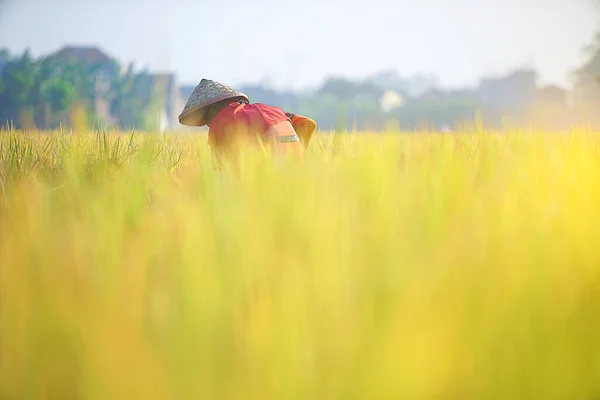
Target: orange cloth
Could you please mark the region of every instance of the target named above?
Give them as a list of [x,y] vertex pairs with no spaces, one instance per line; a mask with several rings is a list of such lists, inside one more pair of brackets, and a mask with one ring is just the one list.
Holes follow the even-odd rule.
[[304,147],[297,133],[289,120],[285,120],[271,126],[264,134],[262,138],[262,142],[266,149],[272,154],[293,154],[302,158],[304,153]]
[[316,130],[317,126],[316,122],[310,118],[306,117],[296,114],[287,113],[289,118],[290,116],[291,122],[301,141],[304,147],[306,148]]

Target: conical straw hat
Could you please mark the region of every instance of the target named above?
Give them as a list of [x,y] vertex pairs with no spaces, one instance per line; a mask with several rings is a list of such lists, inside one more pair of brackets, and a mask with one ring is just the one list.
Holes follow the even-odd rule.
[[249,98],[243,93],[224,85],[214,81],[206,79],[202,79],[191,95],[178,119],[181,124],[189,126],[203,126],[207,124],[204,118],[204,108],[212,104],[228,99],[246,99],[249,103]]

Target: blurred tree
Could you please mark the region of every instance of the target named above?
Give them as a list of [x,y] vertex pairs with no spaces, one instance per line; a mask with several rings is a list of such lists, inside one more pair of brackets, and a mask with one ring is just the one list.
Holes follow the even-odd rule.
[[585,102],[597,102],[600,98],[600,88],[598,84],[600,83],[600,32],[598,32],[593,39],[591,44],[586,47],[585,51],[587,55],[587,59],[583,65],[575,71],[575,87],[577,91],[578,100]]
[[9,105],[7,100],[5,79],[3,77],[3,70],[6,65],[10,60],[10,52],[6,49],[0,49],[0,118],[2,118],[0,121],[0,126],[2,126],[5,122],[4,114],[8,112]]
[[338,99],[343,100],[350,100],[357,96],[374,98],[378,100],[383,95],[384,91],[382,88],[368,80],[363,82],[355,82],[341,78],[328,78],[319,91],[320,94],[325,94],[333,96]]
[[[0,87],[0,113],[3,121],[13,121],[19,127],[24,125],[31,126],[34,124],[33,117],[33,106],[31,101],[34,96],[36,82],[37,66],[33,60],[28,48],[20,58],[9,60],[3,65],[0,77],[1,82]],[[2,56],[6,57],[6,53]]]
[[30,128],[34,126],[41,128],[51,128],[57,125],[65,118],[75,102],[79,99],[84,99],[87,107],[91,107],[89,99],[94,96],[94,89],[87,72],[84,68],[75,61],[68,65],[64,65],[54,57],[47,57],[35,62],[27,49],[20,58],[10,59],[6,51],[0,56],[3,62],[0,72],[0,116],[3,122],[10,121],[18,128]]
[[110,103],[110,112],[115,118],[119,127],[135,127],[142,128],[145,121],[145,113],[144,115],[145,103],[141,95],[144,88],[144,83],[148,83],[150,79],[146,70],[139,73],[134,73],[134,64],[130,63],[127,69],[123,72],[120,67],[116,67],[117,73],[110,79],[108,94],[108,99]]
[[4,48],[3,48],[1,49],[0,50],[0,72],[2,68],[10,59],[10,53],[8,49]]
[[[586,61],[577,69],[573,73],[574,81],[572,97],[575,112],[578,118],[594,125],[600,121],[596,111],[600,103],[600,28],[590,42],[584,49],[586,56]],[[600,12],[600,0],[593,0],[594,4]]]
[[53,57],[49,57],[42,60],[39,64],[36,79],[36,83],[33,93],[32,104],[36,104],[36,122],[38,126],[49,128],[57,125],[69,109],[78,95],[76,83],[69,75],[70,70],[62,68],[58,60]]
[[157,96],[152,93],[152,79],[145,70],[137,74],[132,63],[124,70],[115,59],[111,65],[90,63],[85,60],[75,59],[65,60],[52,55],[35,61],[27,49],[20,57],[12,58],[7,50],[0,50],[0,121],[12,123],[18,128],[51,128],[68,121],[73,125],[75,118],[78,127],[89,127],[89,122],[95,122],[101,106],[103,116],[114,117],[117,126],[143,128],[146,121],[148,103],[155,112],[158,104],[152,100]]
[[98,65],[94,65],[88,66],[76,60],[72,60],[65,69],[65,79],[69,81],[76,89],[77,93],[77,100],[85,104],[89,108],[93,108],[97,93],[97,79],[99,74],[100,66]]
[[[600,30],[598,30],[588,45],[584,48],[584,52],[587,56],[586,60],[583,65],[574,71],[575,84],[575,88],[577,100],[585,103],[589,102],[596,103],[600,98]],[[600,11],[600,0],[591,0],[595,7]]]

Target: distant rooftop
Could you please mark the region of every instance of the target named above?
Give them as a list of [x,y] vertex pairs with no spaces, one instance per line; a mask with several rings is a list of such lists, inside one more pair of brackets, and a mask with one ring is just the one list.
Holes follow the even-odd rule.
[[74,58],[80,61],[84,61],[88,64],[98,64],[109,63],[113,60],[105,53],[97,47],[93,46],[85,47],[71,46],[67,46],[52,54],[52,56],[55,56],[66,61],[69,61]]

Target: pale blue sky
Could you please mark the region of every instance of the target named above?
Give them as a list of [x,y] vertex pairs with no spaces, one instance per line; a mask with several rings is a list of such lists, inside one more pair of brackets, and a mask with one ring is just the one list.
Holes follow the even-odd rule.
[[600,19],[590,0],[307,0],[301,1],[277,0],[195,0],[4,0],[0,9],[0,45],[20,53],[28,45],[36,56],[49,53],[65,45],[98,45],[105,51],[124,61],[133,61],[154,71],[174,70],[182,82],[195,84],[203,77],[234,84],[255,82],[268,77],[274,85],[297,88],[317,86],[328,75],[362,77],[383,69],[393,68],[404,76],[421,72],[436,74],[443,85],[458,86],[475,83],[483,74],[501,74],[520,66],[530,66],[538,69],[542,83],[568,84],[569,72],[582,62],[582,48],[589,42]]

